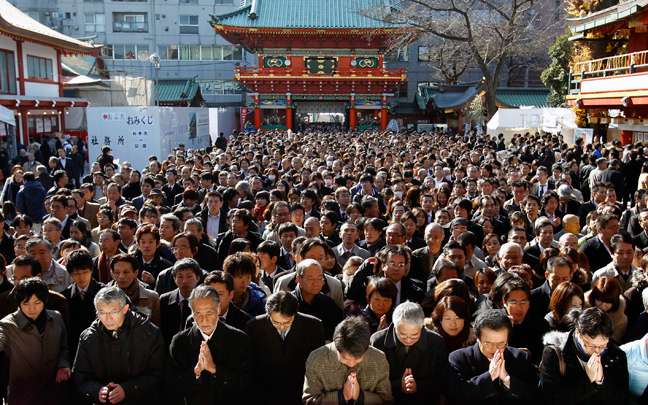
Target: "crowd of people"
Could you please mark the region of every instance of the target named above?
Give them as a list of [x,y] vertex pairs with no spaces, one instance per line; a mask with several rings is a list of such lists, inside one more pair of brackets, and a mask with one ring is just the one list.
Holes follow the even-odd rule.
[[506,141],[502,135],[399,132],[343,132],[314,126],[301,133],[284,132],[220,134],[214,146],[195,151],[180,143],[168,157],[150,156],[147,167],[133,168],[127,161],[118,166],[108,146],[91,162],[86,176],[76,163],[84,145],[31,144],[7,165],[0,224],[0,392],[9,404],[72,403],[149,404],[388,404],[648,404],[648,150],[640,144],[565,142],[561,135],[521,133]]

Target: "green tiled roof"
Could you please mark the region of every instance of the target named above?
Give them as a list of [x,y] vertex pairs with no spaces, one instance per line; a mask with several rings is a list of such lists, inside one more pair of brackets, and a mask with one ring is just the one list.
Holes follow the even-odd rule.
[[191,101],[198,95],[200,100],[202,101],[202,97],[199,84],[195,80],[195,78],[187,78],[183,79],[159,79],[158,97],[160,102],[186,102]]
[[[605,9],[582,17],[568,20],[572,33],[577,34],[586,32],[589,30],[620,21],[629,17],[636,13],[645,9],[648,4],[648,0],[636,0],[630,1],[621,2]],[[576,35],[575,35],[574,39],[578,39]]]
[[395,28],[395,26],[360,15],[359,12],[366,10],[382,11],[392,2],[385,0],[251,0],[246,0],[246,4],[240,8],[228,13],[217,15],[212,15],[212,23],[226,26],[256,28],[282,28],[305,29],[362,29]]
[[[452,109],[464,106],[471,101],[478,94],[482,91],[483,85],[480,83],[466,83],[457,85],[430,85],[422,84],[418,86],[418,91],[416,97],[416,101],[420,109],[425,110],[429,104],[432,107],[440,109]],[[501,105],[511,108],[517,108],[521,106],[547,107],[547,97],[549,93],[549,88],[516,88],[500,87],[497,91],[497,100]]]
[[418,107],[418,103],[398,103],[398,105],[393,108],[393,112],[396,114],[405,114],[412,115],[421,114],[422,112]]
[[433,107],[440,109],[452,109],[463,106],[472,100],[478,93],[481,87],[480,83],[467,83],[456,85],[419,85],[417,97],[417,101],[422,109],[425,109],[431,102]]
[[497,89],[497,100],[502,104],[508,107],[517,108],[521,106],[531,106],[539,108],[544,107],[548,107],[547,100],[549,92],[549,88],[508,88],[505,87]]

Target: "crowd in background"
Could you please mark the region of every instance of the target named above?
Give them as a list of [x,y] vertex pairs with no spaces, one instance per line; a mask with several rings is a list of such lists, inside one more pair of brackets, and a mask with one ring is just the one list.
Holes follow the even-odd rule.
[[311,126],[301,133],[284,132],[220,134],[212,147],[195,150],[179,144],[170,156],[151,156],[146,168],[116,162],[108,146],[85,168],[83,141],[55,137],[20,148],[17,157],[0,156],[5,181],[0,218],[0,392],[9,404],[94,403],[443,404],[648,404],[648,238],[648,149],[641,144],[565,142],[561,135],[528,133],[505,140],[503,135],[399,132],[346,132],[324,126]]

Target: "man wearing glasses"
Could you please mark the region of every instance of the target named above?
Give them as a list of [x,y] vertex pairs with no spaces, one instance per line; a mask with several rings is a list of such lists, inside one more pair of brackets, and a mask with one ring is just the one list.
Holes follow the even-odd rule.
[[474,332],[477,338],[477,343],[470,347],[454,351],[449,357],[449,402],[455,404],[520,404],[533,402],[537,396],[537,381],[536,372],[530,360],[529,354],[525,351],[507,346],[509,336],[512,330],[512,323],[508,316],[500,310],[487,310],[477,318],[474,328]]
[[575,328],[571,332],[549,335],[544,339],[548,346],[544,349],[540,373],[541,387],[547,404],[587,404],[591,405],[604,404],[626,404],[630,403],[629,378],[626,355],[610,338],[613,331],[613,321],[604,311],[594,307],[583,311],[575,322]]
[[[255,380],[257,384],[255,403],[276,404],[301,404],[306,362],[310,353],[325,344],[322,322],[315,317],[298,312],[299,302],[293,294],[285,291],[281,291],[270,296],[266,303],[266,314],[257,316],[247,324],[246,332],[251,340],[253,358],[255,362]],[[266,377],[271,375],[281,376],[281,384],[277,384],[275,380]]]
[[166,350],[160,330],[143,316],[130,310],[127,297],[124,291],[116,286],[108,286],[99,291],[94,299],[97,317],[90,327],[82,333],[73,370],[75,384],[80,395],[89,402],[98,403],[158,403],[164,375]]
[[322,288],[325,282],[324,271],[319,262],[313,259],[304,259],[296,265],[296,277],[297,285],[293,293],[297,299],[299,304],[298,309],[301,313],[313,316],[322,321],[325,337],[327,341],[331,341],[335,327],[342,321],[343,317],[342,311],[332,298],[322,293]]

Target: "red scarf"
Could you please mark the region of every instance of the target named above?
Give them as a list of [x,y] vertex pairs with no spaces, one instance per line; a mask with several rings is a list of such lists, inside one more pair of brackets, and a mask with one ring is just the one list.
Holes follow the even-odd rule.
[[107,258],[104,252],[102,252],[99,257],[98,267],[99,273],[99,278],[101,283],[108,284],[112,279],[111,273],[110,273],[108,265]]

